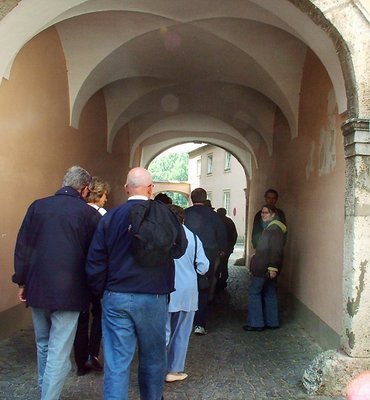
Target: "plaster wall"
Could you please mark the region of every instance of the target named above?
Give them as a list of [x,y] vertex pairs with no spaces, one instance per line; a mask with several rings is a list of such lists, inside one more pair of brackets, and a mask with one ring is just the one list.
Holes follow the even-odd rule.
[[58,36],[54,28],[50,28],[31,40],[18,55],[13,66],[9,80],[2,83],[0,90],[0,117],[1,125],[0,167],[2,172],[0,176],[0,184],[2,188],[2,210],[0,218],[0,256],[2,271],[0,283],[0,326],[5,326],[2,318],[6,315],[14,315],[8,311],[18,305],[16,285],[11,283],[11,276],[13,272],[13,252],[17,233],[28,206],[34,199],[51,195],[61,186],[63,176],[67,168],[76,164],[81,165],[93,174],[98,175],[110,182],[112,189],[108,207],[123,200],[122,188],[123,178],[127,171],[128,166],[124,134],[119,134],[115,142],[115,149],[112,154],[106,154],[106,115],[103,94],[98,92],[89,102],[83,112],[79,130],[69,127],[69,107],[67,77],[64,57]]
[[262,204],[264,191],[271,186],[279,192],[278,206],[286,212],[288,227],[288,239],[285,251],[284,267],[280,281],[300,303],[317,316],[317,320],[322,322],[339,335],[341,331],[342,313],[343,240],[344,230],[344,151],[340,126],[342,121],[338,114],[332,86],[325,69],[312,52],[308,52],[303,72],[299,116],[299,136],[291,141],[289,137],[288,126],[281,113],[277,112],[276,117],[273,153],[272,157],[268,157],[266,148],[261,146],[259,157],[259,167],[255,172],[251,187],[251,214],[249,220],[251,226],[255,213]]

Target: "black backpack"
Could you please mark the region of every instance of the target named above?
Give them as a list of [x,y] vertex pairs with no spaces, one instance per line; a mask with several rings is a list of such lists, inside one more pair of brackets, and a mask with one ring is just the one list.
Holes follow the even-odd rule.
[[153,267],[160,266],[168,262],[172,257],[171,252],[178,236],[178,229],[179,225],[175,216],[167,206],[158,201],[149,200],[135,204],[130,211],[130,224],[129,229],[132,239],[132,247],[134,256],[139,265],[146,267]]

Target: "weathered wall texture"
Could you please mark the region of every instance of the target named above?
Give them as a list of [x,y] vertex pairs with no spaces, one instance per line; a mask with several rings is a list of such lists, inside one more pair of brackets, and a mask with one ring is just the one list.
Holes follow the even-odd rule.
[[0,3],[0,20],[10,12],[11,12],[13,8],[17,6],[20,1],[21,0],[2,0]]
[[0,162],[3,205],[0,226],[0,255],[2,270],[2,278],[0,282],[0,321],[3,312],[18,304],[17,297],[17,287],[10,282],[13,269],[13,251],[17,232],[29,204],[35,199],[53,194],[61,185],[64,172],[70,165],[78,164],[109,181],[113,189],[109,205],[122,201],[123,197],[121,188],[128,165],[124,135],[119,135],[115,141],[116,151],[112,154],[106,154],[106,114],[102,93],[97,93],[87,105],[83,113],[78,131],[69,127],[69,110],[66,69],[63,54],[56,31],[52,28],[34,38],[19,54],[14,64],[9,81],[3,82],[0,89],[0,109],[1,131]]
[[337,114],[336,105],[331,84],[325,70],[312,52],[308,52],[305,64],[301,90],[299,125],[299,136],[291,141],[287,125],[278,111],[276,118],[274,148],[272,157],[268,157],[265,146],[261,146],[259,157],[259,168],[255,173],[251,189],[251,205],[252,217],[262,203],[264,191],[271,186],[278,190],[280,197],[277,205],[286,212],[288,224],[288,238],[284,268],[280,283],[287,287],[294,297],[339,335],[341,331],[342,315],[343,238],[344,230],[344,154],[342,136],[340,128],[342,120]]

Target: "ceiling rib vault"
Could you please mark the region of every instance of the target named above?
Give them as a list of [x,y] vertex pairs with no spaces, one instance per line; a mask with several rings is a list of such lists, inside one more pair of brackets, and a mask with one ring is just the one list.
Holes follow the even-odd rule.
[[59,35],[66,59],[70,101],[70,125],[78,128],[81,113],[90,98],[99,91],[103,91],[107,109],[107,152],[113,151],[116,136],[124,126],[129,127],[132,163],[136,151],[146,143],[152,147],[151,136],[162,142],[162,147],[183,142],[192,137],[202,137],[205,142],[214,139],[222,147],[232,149],[250,174],[252,161],[257,165],[256,153],[262,144],[271,155],[273,151],[273,127],[276,110],[279,109],[287,121],[292,139],[297,135],[299,99],[302,75],[307,49],[311,49],[323,63],[332,81],[340,113],[346,109],[345,88],[341,69],[333,44],[323,31],[295,6],[286,0],[188,0],[179,7],[171,0],[138,0],[134,1],[100,0],[30,0],[23,1],[3,19],[0,25],[0,49],[3,56],[0,62],[0,73],[3,78],[9,78],[12,63],[23,45],[42,30],[55,26]]

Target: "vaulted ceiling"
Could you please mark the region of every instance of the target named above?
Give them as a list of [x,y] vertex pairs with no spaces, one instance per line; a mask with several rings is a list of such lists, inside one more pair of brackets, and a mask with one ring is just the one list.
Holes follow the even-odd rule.
[[164,0],[62,0],[27,0],[22,2],[0,22],[0,76],[8,79],[12,63],[18,52],[34,35],[53,25],[57,29],[64,52],[67,66],[70,102],[70,125],[78,128],[81,112],[88,101],[99,90],[103,90],[107,112],[107,150],[112,151],[115,137],[122,127],[127,126],[131,139],[133,155],[138,148],[147,146],[146,158],[164,148],[192,139],[206,141],[226,147],[236,155],[248,171],[256,158],[255,152],[264,144],[271,155],[273,148],[273,125],[276,108],[280,109],[288,123],[292,137],[297,136],[299,98],[303,65],[308,47],[313,50],[326,68],[333,83],[340,112],[346,110],[346,97],[342,71],[333,44],[320,27],[288,0],[188,0],[184,1]]

